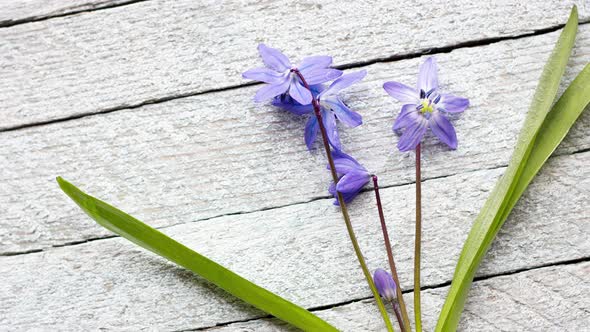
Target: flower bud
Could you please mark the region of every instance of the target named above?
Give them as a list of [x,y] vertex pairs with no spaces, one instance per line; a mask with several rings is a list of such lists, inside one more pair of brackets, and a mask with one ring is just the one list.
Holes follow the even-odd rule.
[[385,299],[389,301],[394,301],[397,297],[397,287],[395,282],[392,277],[389,273],[382,269],[376,269],[373,277],[375,285],[380,295]]

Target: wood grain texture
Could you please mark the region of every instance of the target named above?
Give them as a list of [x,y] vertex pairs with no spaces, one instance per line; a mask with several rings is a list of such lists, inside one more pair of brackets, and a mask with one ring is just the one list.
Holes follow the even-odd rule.
[[[564,331],[585,331],[590,320],[590,263],[586,262],[572,265],[547,267],[476,282],[473,285],[459,327],[458,331],[498,332],[533,331],[559,332]],[[366,300],[315,312],[321,317],[331,322],[342,331],[385,331],[376,307],[372,301]],[[433,332],[448,287],[425,290],[422,296],[423,330]],[[222,327],[216,327],[205,330],[218,332],[235,331],[247,332],[252,331],[295,331],[276,319],[262,319],[254,321],[230,324]],[[411,307],[412,294],[405,294]]]
[[17,1],[7,0],[0,0],[0,27],[2,27],[59,16],[67,15],[95,9],[103,8],[127,3],[134,2],[133,0],[79,0],[57,1],[31,0],[21,0]]
[[[0,134],[0,211],[0,253],[28,251],[107,235],[106,231],[97,226],[79,222],[81,213],[60,191],[54,180],[58,175],[92,190],[98,196],[133,214],[147,218],[158,227],[197,221],[225,214],[248,212],[305,202],[326,196],[329,179],[324,157],[319,150],[310,156],[303,142],[303,129],[305,120],[265,105],[254,105],[251,99],[257,87],[239,89],[207,94],[134,109]],[[503,42],[482,47],[466,48],[438,56],[442,89],[470,98],[472,107],[455,122],[460,144],[457,151],[449,151],[431,137],[425,142],[423,175],[426,179],[482,169],[499,167],[507,164],[542,68],[557,35],[551,34]],[[384,81],[395,79],[413,85],[421,58],[368,66],[366,80],[346,93],[344,99],[364,116],[364,125],[356,129],[340,128],[345,149],[379,176],[384,187],[413,182],[413,155],[399,153],[395,148],[397,137],[391,131],[391,124],[400,107],[381,88]],[[590,147],[590,113],[582,116],[558,151],[562,154]],[[590,54],[590,26],[582,26],[576,49],[564,81],[569,82],[586,63]]]
[[343,2],[338,0],[320,1],[198,1],[184,0],[180,1],[150,1],[0,29],[0,100],[2,118],[0,129],[108,110],[245,83],[240,74],[245,70],[261,64],[256,49],[257,43],[264,42],[282,49],[291,56],[318,54],[331,54],[338,65],[349,64],[402,55],[483,39],[521,35],[565,23],[573,3],[579,3],[581,21],[590,18],[589,0],[555,2],[550,0],[475,2],[466,0],[368,1]]
[[[260,317],[264,315],[184,270],[176,267],[120,238],[113,238],[23,255],[0,257],[0,274],[4,279],[0,286],[0,324],[16,330],[46,329],[71,330],[119,329],[124,330],[158,329],[167,330],[208,327],[221,323]],[[368,293],[338,212],[327,198],[312,202],[266,211],[215,218],[205,222],[185,224],[164,229],[166,233],[247,278],[305,307],[314,308],[367,297]],[[590,152],[552,158],[533,183],[508,220],[480,270],[480,276],[590,256],[588,213],[586,208],[590,185]],[[424,181],[423,286],[430,286],[449,281],[471,224],[503,169],[498,168]],[[403,285],[408,289],[411,280],[413,184],[383,189],[382,197]],[[386,262],[374,200],[370,193],[363,193],[351,207],[351,217],[370,268],[385,267]],[[86,216],[77,216],[75,221],[85,226],[92,223]]]

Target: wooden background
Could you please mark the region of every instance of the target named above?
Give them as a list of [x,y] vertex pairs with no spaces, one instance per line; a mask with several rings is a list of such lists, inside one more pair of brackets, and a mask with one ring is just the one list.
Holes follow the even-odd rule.
[[[543,66],[574,2],[579,6],[580,24],[576,45],[563,83],[564,87],[590,59],[590,1],[537,0],[480,2],[463,0],[377,1],[127,1],[123,0],[25,1],[0,0],[0,331],[48,330],[283,331],[289,328],[194,275],[111,234],[93,223],[59,189],[54,178],[60,175],[255,282],[307,308],[347,332],[384,330],[351,248],[340,214],[327,193],[329,179],[321,149],[310,155],[303,141],[303,119],[251,101],[257,86],[242,79],[240,73],[261,63],[255,48],[260,41],[281,49],[293,59],[319,54],[332,55],[338,68],[369,71],[366,80],[345,92],[345,101],[364,116],[364,124],[357,129],[340,128],[345,149],[381,177],[386,214],[407,302],[411,304],[413,237],[413,153],[398,153],[391,123],[401,107],[380,88],[385,80],[415,83],[419,63],[429,54],[439,60],[441,85],[445,90],[471,99],[472,107],[455,123],[460,147],[452,152],[430,138],[424,148],[423,310],[425,330],[433,330],[463,242],[474,219],[507,164]],[[505,223],[479,271],[459,326],[462,331],[585,331],[590,323],[590,167],[590,113],[584,113]],[[350,207],[352,219],[370,268],[387,267],[372,192],[364,192]]]

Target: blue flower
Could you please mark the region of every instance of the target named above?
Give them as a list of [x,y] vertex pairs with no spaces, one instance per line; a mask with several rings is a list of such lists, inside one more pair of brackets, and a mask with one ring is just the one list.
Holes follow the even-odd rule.
[[382,269],[377,269],[374,273],[373,279],[376,287],[381,297],[388,301],[392,301],[396,300],[397,296],[397,287],[395,282],[392,277],[389,273]]
[[[363,79],[366,75],[366,70],[348,74],[342,76],[336,80],[327,88],[323,85],[316,85],[310,86],[314,97],[320,103],[322,120],[327,133],[328,139],[333,148],[340,151],[342,148],[338,133],[336,119],[350,127],[356,127],[362,124],[362,116],[356,112],[352,111],[341,99],[338,95],[338,92]],[[319,127],[317,119],[313,113],[313,105],[303,105],[290,96],[285,94],[274,98],[273,105],[277,106],[292,113],[299,115],[311,114],[311,115],[305,126],[305,141],[309,150],[311,150],[319,132]]]
[[342,75],[342,71],[328,67],[332,64],[332,58],[328,56],[315,56],[304,58],[299,66],[293,67],[287,57],[277,49],[270,48],[263,44],[259,44],[258,49],[261,57],[266,67],[250,69],[241,75],[245,78],[260,81],[268,84],[258,90],[255,96],[255,101],[260,102],[282,94],[287,92],[294,100],[303,105],[311,104],[312,96],[309,90],[306,89],[299,78],[293,71],[296,69],[305,77],[306,82],[310,85],[320,84],[334,79]]
[[[302,105],[294,99],[287,93],[284,93],[273,98],[271,104],[277,107],[296,115],[304,115],[313,114],[313,105],[311,104]],[[327,88],[322,84],[317,85],[311,85],[310,88],[313,98],[317,98],[318,94]]]
[[[365,185],[370,182],[371,174],[360,163],[350,156],[340,151],[331,151],[337,173],[339,178],[337,185],[332,182],[328,190],[330,194],[336,198],[334,205],[339,205],[337,197],[337,192],[340,192],[343,196],[345,203],[352,201],[360,192]],[[330,169],[329,164],[327,169]]]
[[402,109],[393,126],[394,131],[405,129],[397,145],[399,151],[407,151],[415,149],[422,139],[428,128],[443,142],[452,149],[456,149],[458,143],[454,128],[444,113],[461,113],[470,105],[468,99],[448,94],[444,94],[439,91],[436,60],[429,57],[420,67],[417,90],[398,82],[386,82],[383,86],[386,92],[394,98],[403,103]]

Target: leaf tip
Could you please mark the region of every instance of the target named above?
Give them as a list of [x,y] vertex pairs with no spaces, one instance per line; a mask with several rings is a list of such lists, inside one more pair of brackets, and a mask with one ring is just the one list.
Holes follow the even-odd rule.
[[578,11],[577,6],[578,5],[574,4],[571,10],[570,16],[570,20],[571,19],[575,20],[577,26],[578,20]]
[[87,196],[86,194],[79,189],[74,185],[61,177],[62,176],[58,176],[57,175],[56,180],[59,185],[61,190],[79,205],[83,198]]
[[60,187],[64,192],[67,192],[67,189],[73,186],[73,185],[64,179],[60,176],[58,176],[57,175],[56,180]]

